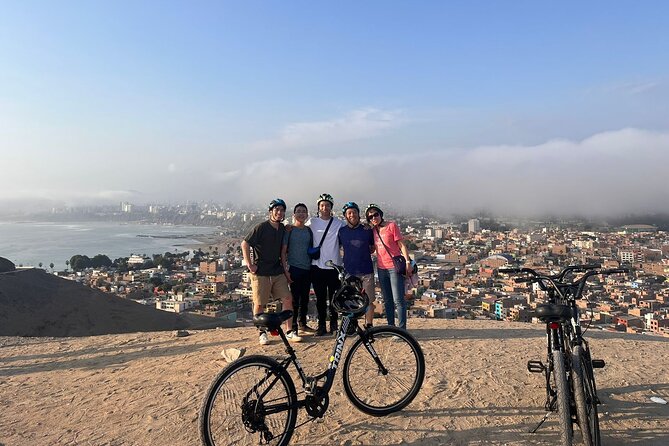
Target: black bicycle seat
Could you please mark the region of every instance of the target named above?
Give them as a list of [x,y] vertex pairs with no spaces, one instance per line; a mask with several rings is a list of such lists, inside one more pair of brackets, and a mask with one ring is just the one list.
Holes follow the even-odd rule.
[[541,304],[536,307],[536,315],[540,320],[545,322],[548,321],[566,320],[571,318],[571,309],[569,306],[556,304]]
[[285,310],[279,313],[261,313],[254,316],[253,321],[255,326],[259,328],[264,328],[270,330],[274,330],[278,329],[281,325],[281,323],[293,316],[292,310]]

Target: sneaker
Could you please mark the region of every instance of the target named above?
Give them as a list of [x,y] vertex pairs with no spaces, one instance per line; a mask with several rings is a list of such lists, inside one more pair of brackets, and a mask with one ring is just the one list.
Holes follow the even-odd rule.
[[286,338],[290,341],[293,342],[300,342],[302,341],[302,337],[299,336],[296,331],[292,330],[286,334]]
[[338,330],[338,326],[337,322],[331,322],[330,325],[330,329],[329,333],[334,335],[337,331]]
[[323,336],[326,334],[326,331],[324,327],[319,327],[316,331],[314,335],[314,336],[318,337]]
[[305,333],[314,333],[317,331],[305,324],[299,326],[299,330]]
[[259,344],[262,345],[268,345],[270,342],[266,332],[262,332],[259,337]]

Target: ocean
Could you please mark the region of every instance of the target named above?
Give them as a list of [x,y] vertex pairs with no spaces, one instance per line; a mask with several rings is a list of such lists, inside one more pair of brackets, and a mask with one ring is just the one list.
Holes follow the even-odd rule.
[[194,238],[198,236],[210,235],[216,232],[216,228],[208,227],[128,224],[88,222],[84,223],[0,222],[0,257],[5,257],[17,265],[36,266],[41,262],[47,270],[50,263],[54,263],[54,269],[63,270],[66,266],[65,261],[77,254],[86,255],[92,257],[98,254],[105,254],[112,260],[132,254],[162,254],[166,252],[185,251],[187,246],[200,243]]

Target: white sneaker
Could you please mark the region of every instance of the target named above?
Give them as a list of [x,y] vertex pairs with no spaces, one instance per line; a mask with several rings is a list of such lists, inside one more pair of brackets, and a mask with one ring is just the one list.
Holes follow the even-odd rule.
[[302,341],[302,337],[299,336],[296,331],[291,331],[286,334],[287,339],[292,342],[300,342]]
[[262,345],[266,345],[270,343],[269,339],[266,332],[262,332],[259,337],[259,344]]

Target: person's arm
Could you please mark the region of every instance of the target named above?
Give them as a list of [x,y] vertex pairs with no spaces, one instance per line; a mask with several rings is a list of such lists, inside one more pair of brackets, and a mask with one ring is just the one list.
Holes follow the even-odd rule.
[[288,247],[287,243],[283,243],[285,244],[282,244],[281,253],[281,265],[282,263],[284,269],[284,273],[289,283],[293,282],[292,281],[289,270],[289,266],[287,258]]
[[244,261],[246,263],[249,270],[252,274],[255,274],[257,270],[257,265],[251,263],[250,258],[250,244],[245,240],[244,239],[241,243],[241,247]]
[[406,260],[406,268],[407,276],[411,276],[412,274],[411,260],[410,259],[409,252],[404,241],[405,240],[398,240],[397,242],[399,247],[402,254]]
[[374,234],[373,229],[370,228],[369,231],[369,239],[370,237],[369,244],[370,254],[373,254],[376,250]]
[[406,266],[407,276],[411,276],[412,272],[409,253],[408,249],[403,239],[398,225],[394,222],[395,228],[395,235],[396,241],[400,249],[400,251],[406,260]]

